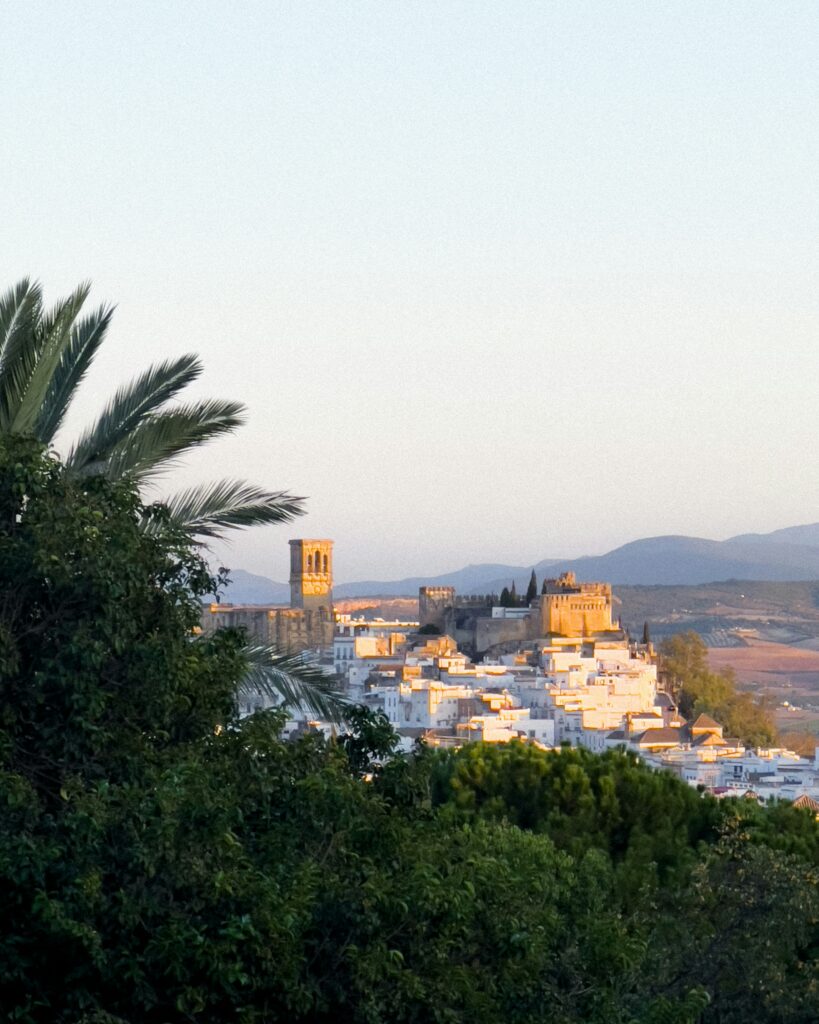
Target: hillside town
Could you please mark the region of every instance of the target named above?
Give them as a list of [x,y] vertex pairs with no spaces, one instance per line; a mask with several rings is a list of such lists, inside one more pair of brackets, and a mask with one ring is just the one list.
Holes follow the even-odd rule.
[[[290,606],[243,606],[215,603],[203,610],[204,632],[227,626],[243,627],[253,636],[320,664],[350,699],[386,716],[407,750],[420,741],[431,746],[453,747],[476,741],[499,743],[518,740],[548,749],[567,744],[598,752],[623,747],[654,767],[718,797],[788,800],[819,812],[819,752],[812,761],[782,747],[749,749],[737,738],[724,735],[723,725],[705,713],[686,720],[658,676],[658,654],[647,635],[636,643],[613,617],[613,599],[610,584],[579,582],[571,572],[546,581],[523,605],[493,603],[491,598],[459,598],[452,587],[420,587],[418,621],[369,619],[333,611],[332,541],[303,539],[291,540]],[[313,729],[332,730],[332,724],[296,714],[288,724],[291,734]],[[240,695],[244,715],[270,706],[268,696],[247,690]]]

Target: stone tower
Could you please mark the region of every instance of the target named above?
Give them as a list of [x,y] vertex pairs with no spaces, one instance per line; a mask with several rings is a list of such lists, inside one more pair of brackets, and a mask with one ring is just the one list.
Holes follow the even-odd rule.
[[434,625],[440,630],[444,631],[447,610],[452,608],[455,603],[455,588],[450,586],[420,586],[419,591],[419,626]]
[[294,539],[289,541],[291,553],[290,587],[291,591],[291,607],[301,609],[332,608],[332,555],[333,541],[324,539]]

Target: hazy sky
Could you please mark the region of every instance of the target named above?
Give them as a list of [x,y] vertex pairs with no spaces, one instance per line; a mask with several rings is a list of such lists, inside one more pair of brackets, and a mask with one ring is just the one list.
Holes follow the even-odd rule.
[[284,580],[289,536],[334,537],[339,580],[439,573],[472,561],[533,562],[543,557],[597,553],[642,535],[685,533],[718,538],[819,520],[819,4],[813,0],[637,2],[351,2],[92,2],[0,0],[0,124],[0,267],[3,288],[26,273],[40,278],[53,299],[91,277],[94,300],[118,303],[114,326],[73,421],[88,419],[116,384],[155,360],[193,350],[208,368],[197,394],[241,399],[249,408],[248,426],[191,459],[171,482],[235,475],[309,496],[309,514],[299,524],[239,535],[222,560]]

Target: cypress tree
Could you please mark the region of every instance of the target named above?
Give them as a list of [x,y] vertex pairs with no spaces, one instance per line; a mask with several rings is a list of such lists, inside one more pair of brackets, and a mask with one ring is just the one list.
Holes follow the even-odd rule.
[[533,569],[530,577],[525,600],[527,606],[532,604],[536,597],[538,592],[536,575],[534,569]]

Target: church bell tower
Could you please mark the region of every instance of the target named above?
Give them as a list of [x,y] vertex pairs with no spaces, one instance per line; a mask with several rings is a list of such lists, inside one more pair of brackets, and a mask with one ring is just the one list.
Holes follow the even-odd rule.
[[291,607],[302,609],[332,608],[332,557],[333,541],[324,539],[294,539],[289,541],[291,553],[290,587],[291,591]]

